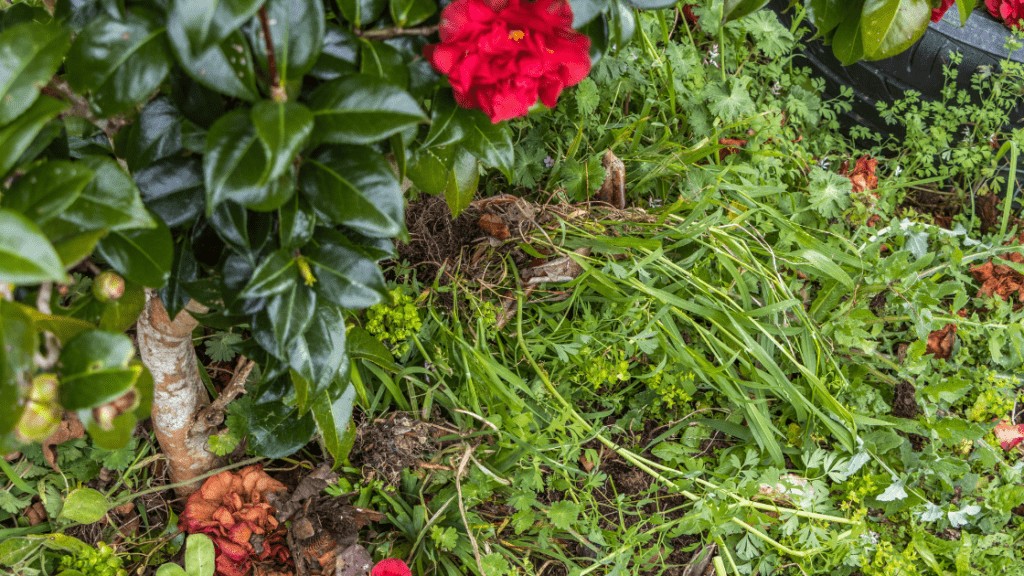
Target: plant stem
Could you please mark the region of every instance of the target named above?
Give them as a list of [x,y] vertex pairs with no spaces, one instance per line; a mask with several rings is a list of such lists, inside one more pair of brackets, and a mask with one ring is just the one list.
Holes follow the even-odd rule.
[[438,25],[407,28],[387,28],[367,30],[357,30],[356,33],[360,37],[368,39],[387,39],[405,36],[429,36],[437,33],[439,29]]
[[274,50],[270,28],[270,23],[265,7],[261,7],[258,13],[261,26],[264,38],[267,56],[267,65],[271,96],[272,100],[276,102],[285,102],[287,99],[287,94],[281,84],[281,80],[278,71],[275,52]]

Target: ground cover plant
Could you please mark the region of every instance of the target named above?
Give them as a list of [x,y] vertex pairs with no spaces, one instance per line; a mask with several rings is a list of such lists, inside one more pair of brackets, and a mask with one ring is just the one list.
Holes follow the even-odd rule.
[[518,50],[536,29],[502,28],[523,4],[460,0],[490,19],[489,26],[435,28],[441,6],[432,2],[235,2],[204,10],[188,2],[17,2],[0,16],[6,93],[0,119],[3,236],[3,450],[0,502],[0,565],[16,574],[694,574],[1021,574],[1024,425],[1018,407],[1024,358],[1024,259],[1018,187],[1020,132],[1005,120],[1020,103],[1020,66],[1010,62],[976,73],[972,94],[955,89],[955,55],[941,102],[907,95],[881,112],[906,138],[897,139],[846,124],[848,92],[830,101],[799,53],[815,17],[798,6],[790,29],[773,14],[722,2],[551,2],[548,23],[562,34],[540,47],[571,55],[537,64],[556,84],[504,85],[505,68],[451,60],[493,37]]

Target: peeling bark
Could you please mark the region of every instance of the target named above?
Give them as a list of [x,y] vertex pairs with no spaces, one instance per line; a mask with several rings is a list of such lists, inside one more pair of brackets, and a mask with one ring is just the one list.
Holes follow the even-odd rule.
[[[207,450],[208,430],[202,426],[203,433],[192,433],[193,426],[201,411],[210,404],[210,400],[199,374],[198,362],[192,340],[192,332],[198,324],[188,311],[200,311],[201,306],[193,301],[172,320],[157,294],[147,289],[147,303],[137,323],[137,339],[141,358],[154,377],[154,397],[151,416],[157,439],[168,462],[172,483],[185,482],[221,465],[223,460]],[[199,487],[197,482],[176,490],[179,496],[189,495]]]

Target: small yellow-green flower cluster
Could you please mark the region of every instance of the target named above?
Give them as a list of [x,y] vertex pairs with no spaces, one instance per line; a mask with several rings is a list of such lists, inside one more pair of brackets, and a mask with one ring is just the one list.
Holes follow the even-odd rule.
[[688,389],[693,389],[694,375],[691,371],[683,373],[666,369],[657,373],[647,381],[648,388],[657,394],[659,407],[670,409],[676,408],[691,401],[692,397]]
[[873,557],[862,565],[862,570],[865,576],[915,576],[919,574],[917,554],[912,547],[908,547],[901,552],[897,552],[892,543],[884,540],[878,543]]
[[629,363],[625,356],[624,352],[620,350],[610,351],[603,353],[594,354],[586,347],[581,350],[581,357],[586,359],[584,374],[586,381],[596,389],[606,385],[610,386],[618,382],[628,380],[630,376],[629,371]]
[[80,554],[62,556],[60,560],[60,569],[67,571],[75,570],[86,576],[127,576],[127,572],[123,567],[122,558],[116,555],[111,547],[100,541],[95,549],[83,550]]
[[973,405],[966,410],[966,415],[969,420],[976,422],[986,422],[996,419],[1003,419],[1012,411],[1016,400],[1016,390],[1020,383],[1017,379],[1003,376],[993,371],[989,371],[983,380],[975,384],[981,389]]
[[367,310],[365,328],[370,334],[389,345],[394,353],[400,356],[405,354],[409,348],[408,340],[419,332],[422,326],[422,322],[418,310],[412,297],[404,293],[399,286],[389,292],[391,303],[385,302],[374,306]]

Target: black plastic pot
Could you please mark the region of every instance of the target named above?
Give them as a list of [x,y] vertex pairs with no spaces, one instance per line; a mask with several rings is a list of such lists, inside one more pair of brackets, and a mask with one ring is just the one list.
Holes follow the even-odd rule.
[[[907,51],[892,58],[871,62],[860,62],[845,67],[833,56],[831,47],[819,41],[809,41],[805,55],[811,66],[825,78],[829,95],[837,95],[841,84],[853,88],[855,96],[851,120],[869,127],[881,133],[892,133],[894,129],[881,120],[874,104],[879,101],[891,102],[901,97],[908,90],[915,90],[927,99],[938,99],[944,84],[943,68],[950,63],[949,53],[953,51],[961,53],[964,59],[958,68],[957,84],[960,88],[969,89],[972,76],[982,67],[994,67],[1009,56],[1012,60],[1024,63],[1024,49],[1008,54],[1004,46],[1012,32],[982,9],[974,11],[964,26],[960,25],[959,15],[955,7],[948,11],[940,22],[931,24],[922,39]],[[772,0],[770,5],[786,24],[790,21],[785,9],[790,3],[786,0]],[[1024,111],[1020,111],[1011,120],[1018,124],[1024,116]]]

